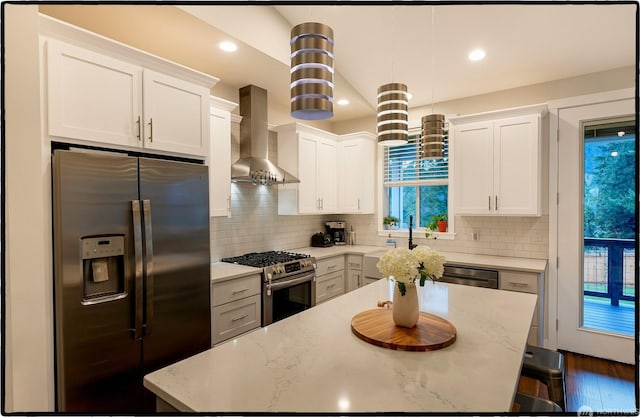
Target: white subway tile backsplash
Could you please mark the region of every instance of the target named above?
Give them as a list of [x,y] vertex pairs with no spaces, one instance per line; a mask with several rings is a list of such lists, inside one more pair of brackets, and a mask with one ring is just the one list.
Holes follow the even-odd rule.
[[[268,250],[283,250],[309,246],[312,234],[324,230],[324,222],[328,220],[343,220],[357,232],[357,243],[362,245],[385,246],[386,236],[378,236],[377,215],[322,215],[278,216],[277,187],[254,186],[247,184],[231,184],[231,204],[232,218],[216,217],[211,219],[211,261],[217,261],[221,258]],[[414,233],[414,243],[426,245],[438,250],[490,255],[522,257],[544,259],[548,258],[549,243],[549,216],[538,217],[455,216],[455,240],[425,239],[423,233]],[[239,129],[235,124],[232,128],[232,162],[239,156]],[[276,135],[270,131],[269,146],[269,159],[277,161]],[[395,238],[399,247],[407,247],[407,238]],[[473,241],[472,232],[478,232],[478,240]]]

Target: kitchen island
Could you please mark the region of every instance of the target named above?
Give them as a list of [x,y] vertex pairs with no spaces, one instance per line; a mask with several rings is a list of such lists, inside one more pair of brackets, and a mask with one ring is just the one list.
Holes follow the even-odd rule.
[[353,335],[350,325],[353,316],[365,310],[376,308],[378,301],[392,299],[392,288],[385,278],[281,321],[255,331],[145,376],[143,385],[157,396],[159,411],[207,412],[471,412],[510,412],[517,386],[522,359],[536,302],[536,295],[440,283],[428,283],[420,288],[420,309],[446,319],[457,328],[457,341],[444,349],[422,352],[398,351],[372,345]]

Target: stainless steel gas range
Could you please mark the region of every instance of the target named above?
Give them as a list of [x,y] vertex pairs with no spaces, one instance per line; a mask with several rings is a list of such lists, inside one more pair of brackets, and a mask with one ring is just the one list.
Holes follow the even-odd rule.
[[315,276],[316,262],[315,258],[308,255],[281,251],[270,251],[258,253],[250,253],[240,256],[220,259],[224,262],[262,268],[262,312],[261,323],[263,327],[315,306],[316,288]]

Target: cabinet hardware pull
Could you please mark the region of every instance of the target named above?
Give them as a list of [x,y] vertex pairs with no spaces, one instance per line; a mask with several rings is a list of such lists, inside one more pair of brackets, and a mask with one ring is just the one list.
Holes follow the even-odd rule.
[[333,284],[327,285],[327,289],[334,287],[335,287],[336,284],[334,282]]
[[488,210],[491,211],[491,197],[489,194],[488,199]]
[[519,287],[522,288],[527,287],[530,285],[526,283],[516,282],[509,282],[509,284],[515,287]]
[[152,118],[150,118],[148,124],[150,128],[150,132],[149,139],[151,143],[153,140],[153,131]]
[[238,321],[248,317],[248,314],[247,314],[237,317],[231,319],[232,322]]
[[358,198],[357,201],[358,205],[357,203],[358,212],[361,208],[360,201],[360,198]]
[[244,292],[248,290],[248,288],[243,288],[245,289],[237,290],[233,291],[232,294],[233,295],[239,294]]
[[498,197],[496,194],[495,199],[495,209],[497,212],[498,208]]
[[335,265],[330,265],[326,268],[328,269],[332,269],[337,267],[337,265],[333,264]]
[[137,123],[137,137],[138,141],[141,141],[141,116],[138,116],[136,123]]

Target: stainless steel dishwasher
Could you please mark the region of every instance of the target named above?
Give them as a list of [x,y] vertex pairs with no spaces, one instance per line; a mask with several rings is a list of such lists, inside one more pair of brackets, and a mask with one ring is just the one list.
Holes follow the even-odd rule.
[[499,288],[499,271],[487,269],[449,264],[445,263],[443,276],[439,281],[450,283],[497,289]]

